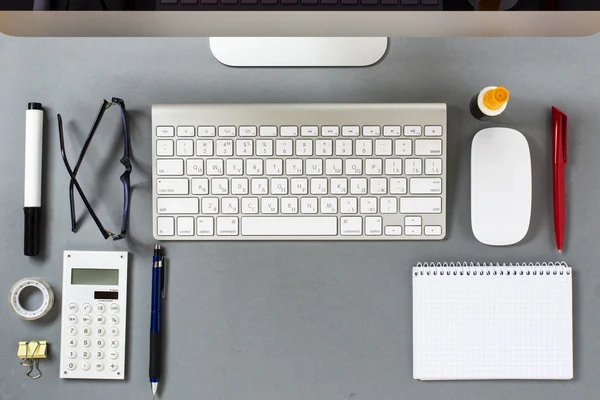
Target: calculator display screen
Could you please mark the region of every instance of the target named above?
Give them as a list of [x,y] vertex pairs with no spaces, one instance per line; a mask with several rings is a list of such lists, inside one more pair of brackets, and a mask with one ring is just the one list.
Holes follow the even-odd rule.
[[76,285],[118,285],[119,281],[119,269],[100,269],[78,268],[73,268],[71,276],[71,284]]
[[99,300],[118,300],[118,292],[104,291],[95,291],[94,294],[94,299]]

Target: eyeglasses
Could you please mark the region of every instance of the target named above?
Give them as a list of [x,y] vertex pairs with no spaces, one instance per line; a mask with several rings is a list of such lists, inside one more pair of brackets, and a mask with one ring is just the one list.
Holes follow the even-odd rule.
[[[111,103],[104,99],[95,121],[84,144],[74,169],[71,166],[67,158],[65,148],[62,118],[60,114],[57,114],[61,153],[65,166],[70,177],[69,194],[72,232],[76,232],[77,228],[75,212],[74,189],[76,189],[92,218],[106,240],[110,237],[114,240],[123,239],[126,235],[129,217],[130,207],[130,194],[131,190],[130,183],[130,176],[132,169],[130,160],[131,148],[130,136],[128,126],[127,113],[123,99],[113,98]],[[119,162],[125,166],[125,170],[120,177],[124,190],[124,194],[123,217],[120,234],[116,234],[106,230],[100,221],[86,197],[76,177],[84,157],[100,123],[106,111],[113,105],[120,106],[123,125],[124,139],[124,153]]]

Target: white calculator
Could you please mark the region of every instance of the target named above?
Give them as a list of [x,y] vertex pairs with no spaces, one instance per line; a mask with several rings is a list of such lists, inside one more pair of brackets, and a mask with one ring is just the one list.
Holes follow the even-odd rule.
[[72,379],[124,379],[125,372],[128,252],[106,252],[64,251],[63,272],[60,361],[60,377]]

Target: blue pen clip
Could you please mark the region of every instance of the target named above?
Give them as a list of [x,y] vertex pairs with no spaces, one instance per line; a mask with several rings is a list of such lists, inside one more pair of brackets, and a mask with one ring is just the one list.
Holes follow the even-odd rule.
[[166,289],[165,291],[166,283],[166,265],[165,258],[164,256],[159,260],[159,264],[161,267],[162,280],[161,278],[162,285],[161,290],[161,295],[163,299],[166,298]]

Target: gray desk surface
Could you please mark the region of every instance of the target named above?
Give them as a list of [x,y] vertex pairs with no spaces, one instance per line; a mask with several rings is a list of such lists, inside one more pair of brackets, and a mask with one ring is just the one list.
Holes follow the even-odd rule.
[[[170,258],[169,295],[166,305],[167,353],[162,399],[406,399],[489,400],[592,399],[600,389],[600,258],[599,233],[600,109],[600,37],[569,39],[392,39],[388,57],[380,64],[366,69],[233,69],[222,66],[210,56],[207,39],[22,39],[3,36],[0,40],[0,110],[2,154],[0,161],[0,222],[4,230],[0,244],[0,294],[5,300],[12,283],[26,276],[41,276],[52,284],[60,300],[63,249],[103,250],[127,250],[131,253],[128,335],[128,368],[125,382],[71,381],[58,379],[60,317],[31,323],[17,319],[3,300],[0,310],[0,399],[150,399],[148,376],[151,229],[151,133],[150,106],[154,103],[212,102],[445,102],[449,104],[448,238],[443,242],[411,243],[166,243]],[[568,222],[566,252],[562,258],[574,267],[575,346],[575,380],[556,382],[465,382],[425,383],[412,380],[411,285],[410,266],[421,260],[480,260],[487,261],[556,260],[551,193],[550,104],[562,108],[571,117],[568,175]],[[61,112],[66,121],[70,155],[80,146],[103,98],[122,96],[131,112],[135,160],[130,239],[116,243],[103,240],[90,218],[85,218],[77,235],[70,232],[67,197],[68,178],[60,159],[55,114]],[[534,183],[533,217],[529,234],[523,242],[510,248],[491,248],[477,242],[471,234],[469,208],[469,142],[478,129],[494,124],[516,127],[527,136],[532,151]],[[48,108],[44,203],[47,221],[43,256],[32,260],[22,256],[22,215],[24,110],[28,101],[40,101]],[[116,111],[111,111],[106,128],[99,134],[80,177],[108,227],[119,226],[120,168],[110,168],[119,158]],[[469,98],[483,86],[501,83],[514,91],[507,113],[492,122],[480,123],[468,115]],[[45,340],[51,344],[51,359],[42,362],[44,376],[38,381],[27,380],[15,354],[18,340]]]

